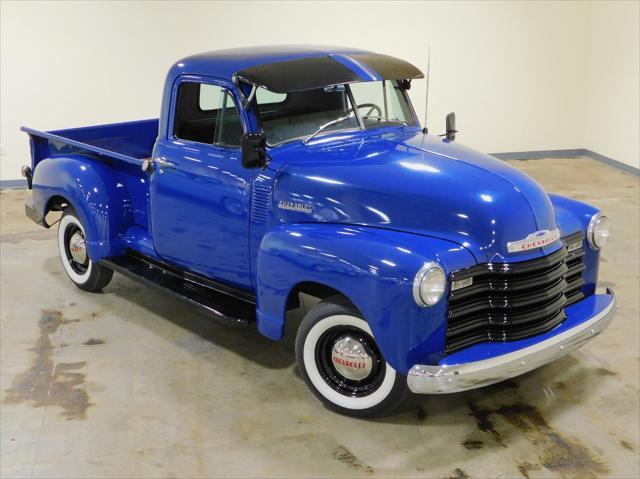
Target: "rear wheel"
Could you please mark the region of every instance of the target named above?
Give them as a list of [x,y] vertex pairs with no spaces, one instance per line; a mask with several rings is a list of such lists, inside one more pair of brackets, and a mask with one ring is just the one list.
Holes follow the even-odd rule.
[[332,298],[316,305],[304,318],[297,333],[296,344],[296,358],[305,381],[314,394],[329,408],[340,413],[355,416],[370,417],[387,413],[400,404],[407,394],[406,378],[394,370],[384,359],[378,348],[367,322],[362,318],[354,307],[341,298]]
[[90,259],[87,251],[85,230],[73,208],[68,207],[64,212],[59,224],[58,233],[58,243],[61,260],[66,273],[75,285],[81,289],[92,292],[98,291],[105,287],[112,279],[113,271],[94,262]]

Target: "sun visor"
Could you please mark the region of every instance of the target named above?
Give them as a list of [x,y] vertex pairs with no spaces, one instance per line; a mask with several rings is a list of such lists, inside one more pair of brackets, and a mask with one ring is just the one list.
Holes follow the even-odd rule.
[[284,93],[319,88],[331,85],[362,81],[360,77],[355,71],[327,56],[323,56],[276,62],[250,67],[237,72],[236,76],[242,81],[266,88],[274,93]]
[[365,65],[376,73],[381,79],[386,80],[415,79],[424,78],[424,74],[416,67],[410,63],[398,58],[386,55],[374,53],[349,54],[349,58],[353,59]]
[[407,79],[421,78],[424,76],[419,69],[407,62],[390,56],[371,53],[341,55],[335,59],[329,56],[315,57],[269,63],[250,67],[237,72],[235,76],[241,81],[263,87],[275,93],[285,93],[320,88],[332,85],[358,82],[363,81]]

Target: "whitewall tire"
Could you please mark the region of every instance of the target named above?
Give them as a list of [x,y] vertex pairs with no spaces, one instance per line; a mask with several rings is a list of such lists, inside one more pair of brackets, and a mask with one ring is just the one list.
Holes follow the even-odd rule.
[[75,211],[69,207],[64,212],[58,227],[58,248],[63,268],[73,283],[81,289],[88,291],[99,291],[109,283],[113,275],[113,271],[94,262],[90,259],[87,251],[85,230]]
[[344,414],[363,417],[375,416],[389,412],[403,400],[407,392],[406,377],[398,373],[385,361],[376,344],[370,327],[351,304],[342,298],[334,297],[319,303],[305,316],[299,328],[296,340],[296,358],[303,377],[312,391],[327,407]]

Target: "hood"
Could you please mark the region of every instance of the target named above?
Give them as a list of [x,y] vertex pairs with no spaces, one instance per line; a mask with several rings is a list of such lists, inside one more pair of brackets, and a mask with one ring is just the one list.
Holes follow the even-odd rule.
[[275,186],[274,199],[278,215],[285,221],[314,221],[372,226],[445,239],[462,245],[471,251],[479,262],[509,262],[530,259],[557,249],[559,241],[526,252],[508,253],[507,243],[520,240],[539,230],[552,230],[556,228],[554,209],[548,196],[533,179],[504,162],[456,143],[450,143],[433,136],[407,132],[366,137],[351,138],[287,149],[278,156],[279,170]]

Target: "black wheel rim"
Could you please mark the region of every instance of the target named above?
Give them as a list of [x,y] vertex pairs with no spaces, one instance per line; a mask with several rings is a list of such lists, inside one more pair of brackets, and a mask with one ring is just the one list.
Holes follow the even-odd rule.
[[[363,397],[371,394],[379,388],[385,376],[386,364],[375,342],[371,336],[357,327],[344,325],[333,327],[324,332],[316,343],[315,358],[318,370],[325,381],[330,387],[341,394],[351,397]],[[367,353],[372,359],[372,368],[368,376],[360,380],[355,380],[347,378],[338,372],[332,361],[332,352],[334,344],[346,334],[361,343]]]
[[82,275],[86,273],[88,269],[89,265],[89,259],[88,255],[83,263],[76,261],[73,257],[70,250],[72,237],[76,233],[80,234],[83,239],[85,239],[85,236],[81,229],[77,225],[73,224],[69,224],[66,229],[64,233],[64,245],[66,258],[71,267],[76,274]]

